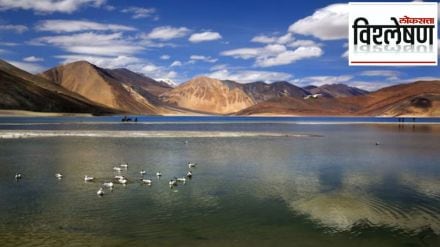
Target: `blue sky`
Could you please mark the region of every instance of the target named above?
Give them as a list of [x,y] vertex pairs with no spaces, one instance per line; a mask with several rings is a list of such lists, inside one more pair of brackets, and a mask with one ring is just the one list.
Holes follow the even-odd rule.
[[384,86],[424,78],[440,78],[440,67],[348,67],[346,56],[347,6],[345,2],[321,1],[306,1],[299,3],[289,0],[237,0],[233,1],[179,0],[137,0],[127,1],[103,0],[0,0],[0,57],[28,71],[36,73],[60,64],[81,60],[87,60],[102,67],[111,68],[124,67],[157,79],[167,79],[180,83],[198,75],[205,75],[221,79],[232,79],[240,82],[285,80],[300,86],[312,84],[343,83],[371,90]]

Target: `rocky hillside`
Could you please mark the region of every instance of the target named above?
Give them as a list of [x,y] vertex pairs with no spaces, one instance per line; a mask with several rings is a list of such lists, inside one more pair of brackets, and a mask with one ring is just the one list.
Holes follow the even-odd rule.
[[217,114],[227,114],[236,112],[253,105],[254,103],[251,97],[246,94],[242,89],[236,85],[231,85],[230,83],[206,77],[197,77],[180,85],[173,89],[161,95],[161,100],[169,104],[179,107],[196,111]]

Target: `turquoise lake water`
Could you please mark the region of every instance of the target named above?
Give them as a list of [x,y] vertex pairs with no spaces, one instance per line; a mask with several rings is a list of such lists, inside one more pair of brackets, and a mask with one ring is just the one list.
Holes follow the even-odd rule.
[[[1,117],[0,122],[0,246],[286,246],[440,246],[440,119],[406,119],[404,125],[392,118],[321,118],[233,117],[138,117],[138,123],[120,123],[120,117],[73,118],[69,117]],[[106,189],[103,197],[95,195],[102,183],[112,181],[116,173],[112,168],[123,162],[128,162],[128,168],[120,173],[128,178],[127,186],[116,184],[113,190]],[[173,188],[168,187],[168,181],[174,177],[184,176],[189,169],[186,164],[190,161],[198,163],[192,179]],[[140,184],[140,170],[146,170],[145,178],[152,179],[152,186]],[[84,175],[95,176],[95,182],[84,182]],[[24,177],[17,181],[13,176],[19,171]],[[60,180],[55,178],[54,173],[61,173],[65,176]],[[155,175],[159,170],[164,175],[159,179]]]

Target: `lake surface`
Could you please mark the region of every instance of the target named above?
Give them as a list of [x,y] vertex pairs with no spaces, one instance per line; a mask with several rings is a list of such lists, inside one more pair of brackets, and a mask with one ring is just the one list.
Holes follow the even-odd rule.
[[[120,117],[75,118],[71,117],[1,117],[0,125],[0,246],[288,246],[440,246],[440,119],[409,119],[403,125],[391,118],[285,118],[231,117],[138,117],[138,123],[120,123]],[[120,172],[130,180],[126,186],[116,184],[112,191],[105,189],[105,196],[99,197],[96,193],[99,188],[118,174],[111,169],[122,162],[128,162],[128,169]],[[167,186],[170,178],[183,176],[188,172],[187,161],[198,163],[191,180],[174,188]],[[154,180],[151,187],[139,183],[139,170],[146,170],[145,178]],[[95,176],[95,182],[84,182],[84,175]],[[18,172],[23,173],[23,179],[16,181],[13,176]],[[53,175],[59,172],[65,177],[59,180]],[[163,175],[160,180],[154,175],[159,170]]]

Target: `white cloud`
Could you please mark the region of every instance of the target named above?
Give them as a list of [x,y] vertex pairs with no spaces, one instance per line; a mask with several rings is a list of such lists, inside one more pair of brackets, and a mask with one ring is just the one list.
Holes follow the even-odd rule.
[[294,62],[302,59],[321,56],[323,52],[321,48],[317,46],[301,46],[293,50],[288,50],[285,45],[277,44],[269,44],[264,47],[258,48],[244,48],[231,50],[222,52],[221,55],[226,56],[231,56],[235,58],[247,59],[254,58],[255,60],[255,66],[260,67],[269,67],[273,66],[290,64]]
[[260,35],[253,37],[251,41],[254,42],[267,44],[271,43],[275,43],[276,39],[276,37],[263,35]]
[[218,79],[223,80],[231,80],[236,81],[242,83],[246,83],[250,82],[261,81],[270,82],[283,80],[286,81],[292,78],[292,75],[288,74],[288,73],[268,71],[248,70],[229,71],[228,69],[223,69],[221,70],[215,71],[207,75],[207,76]]
[[[147,18],[155,16],[153,15],[156,13],[156,9],[152,8],[133,7],[129,7],[122,10],[121,12],[125,13],[129,13],[133,14],[132,17],[134,19]],[[154,18],[158,18],[156,17],[154,17]]]
[[386,80],[393,81],[398,80],[401,73],[399,71],[389,70],[365,70],[367,71],[363,71],[359,74],[362,76],[375,77],[385,77],[388,79]]
[[28,30],[28,27],[24,25],[0,25],[0,31],[11,31],[17,33],[22,33]]
[[168,40],[179,38],[183,37],[188,35],[190,31],[188,28],[184,27],[177,27],[179,28],[168,26],[160,26],[162,27],[157,27],[155,28],[149,33],[145,35],[145,38],[151,39]]
[[341,53],[341,57],[344,58],[348,58],[348,52],[349,54],[348,48],[342,55]]
[[297,47],[301,47],[301,46],[305,47],[316,46],[321,46],[321,44],[319,44],[312,40],[297,40],[292,42],[286,45],[289,47],[293,47],[291,48]]
[[210,69],[210,71],[215,71],[228,69],[229,66],[226,64],[215,64],[217,65],[213,65]]
[[268,44],[275,44],[273,43],[280,44],[286,44],[292,42],[294,39],[293,35],[290,33],[286,33],[286,34],[279,36],[271,36],[261,35],[253,37],[251,41],[254,42]]
[[238,48],[240,49],[235,49],[221,52],[221,55],[226,56],[230,56],[235,58],[248,59],[257,57],[261,48]]
[[135,28],[123,25],[113,24],[107,24],[95,22],[78,20],[47,20],[39,22],[36,26],[36,30],[41,31],[47,31],[59,33],[66,32],[94,31],[134,31],[137,29]]
[[215,63],[218,59],[213,58],[209,56],[197,55],[191,55],[190,58],[190,60],[195,61],[201,61],[211,63]]
[[322,40],[327,40],[346,39],[348,36],[348,30],[347,26],[348,22],[348,4],[333,4],[317,10],[312,15],[299,20],[292,24],[289,28],[289,32],[297,33],[304,35],[311,35],[318,38]]
[[63,64],[70,63],[77,61],[81,61],[84,60],[103,68],[121,68],[132,64],[141,63],[141,59],[135,57],[125,56],[110,57],[102,56],[79,55],[60,55],[54,57],[58,58],[63,59]]
[[189,41],[193,43],[197,43],[201,42],[212,41],[222,39],[222,37],[218,32],[214,32],[206,31],[208,32],[195,33],[190,36]]
[[9,63],[21,69],[33,74],[42,72],[47,69],[46,68],[40,65],[35,63],[31,63],[16,61],[6,61]]
[[183,65],[181,61],[175,60],[177,61],[173,61],[170,66],[171,67],[179,67]]
[[170,56],[165,54],[159,57],[161,58],[159,59],[164,60],[169,60],[170,58]]
[[353,80],[353,76],[349,75],[343,75],[339,76],[311,76],[298,79],[297,78],[294,82],[299,85],[304,86],[311,85],[320,86],[326,84],[331,84],[348,83],[352,78]]
[[28,62],[37,62],[44,61],[44,59],[40,57],[31,56],[23,58],[23,61]]
[[264,57],[257,59],[256,64],[257,66],[262,67],[269,67],[273,66],[290,64],[296,61],[306,58],[317,57],[321,56],[323,52],[322,52],[321,48],[317,47],[300,47],[292,51],[290,50],[282,52],[273,57]]
[[84,60],[103,68],[107,68],[111,69],[118,68],[126,68],[135,72],[143,74],[154,79],[159,80],[169,79],[171,80],[177,78],[177,73],[166,68],[161,66],[157,66],[145,60],[136,57],[128,56],[118,56],[114,57],[100,56],[76,55],[63,55],[55,57],[65,60],[62,63],[69,63]]
[[14,46],[18,46],[19,44],[20,43],[10,42],[0,42],[0,46],[11,46],[9,47]]
[[66,13],[71,13],[77,10],[82,7],[87,6],[99,7],[105,3],[105,0],[0,0],[0,10],[18,9],[31,10],[38,12],[47,13],[59,12]]
[[83,33],[68,35],[49,36],[38,38],[32,41],[35,44],[48,44],[56,46],[73,53],[108,56],[131,55],[144,49],[144,47],[131,42],[124,38],[123,33],[103,34],[99,34],[92,32],[86,32],[88,33]]

